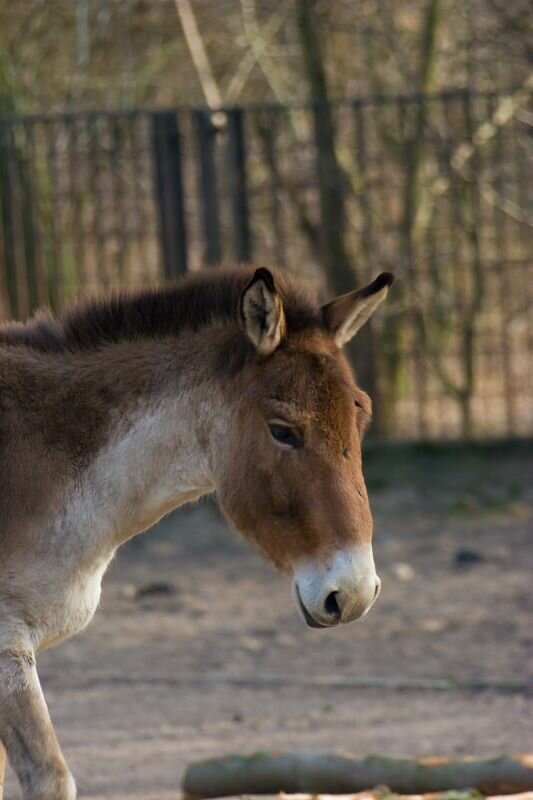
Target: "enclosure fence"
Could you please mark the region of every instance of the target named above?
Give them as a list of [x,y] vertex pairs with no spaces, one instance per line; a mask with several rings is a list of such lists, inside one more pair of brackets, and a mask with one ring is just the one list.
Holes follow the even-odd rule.
[[530,91],[522,88],[503,95],[459,90],[433,96],[369,97],[331,104],[296,107],[266,106],[221,109],[134,110],[42,116],[0,116],[0,318],[25,318],[42,303],[57,308],[72,297],[119,286],[135,287],[174,279],[191,270],[237,262],[274,264],[307,282],[323,297],[361,285],[382,270],[394,271],[397,278],[386,307],[362,335],[354,359],[362,385],[374,395],[375,437],[429,439],[533,435],[533,114]]

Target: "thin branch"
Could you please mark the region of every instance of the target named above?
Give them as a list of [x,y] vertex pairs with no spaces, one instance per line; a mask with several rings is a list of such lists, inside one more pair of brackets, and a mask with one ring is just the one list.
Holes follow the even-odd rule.
[[218,86],[215,80],[203,41],[196,20],[190,0],[175,0],[176,8],[180,19],[184,34],[207,104],[211,108],[220,108],[222,104],[222,97]]
[[262,55],[272,40],[278,32],[286,18],[288,10],[288,6],[286,5],[279,10],[273,13],[265,25],[262,32],[262,36],[258,41],[255,47],[250,47],[245,54],[237,68],[224,94],[224,101],[226,105],[230,105],[236,102],[244,87],[254,66],[258,63],[258,57]]
[[[291,99],[280,76],[280,72],[275,64],[279,63],[279,59],[274,62],[267,58],[265,36],[259,23],[255,0],[241,0],[241,9],[245,34],[251,49],[261,70],[277,102],[281,105],[291,106]],[[300,142],[305,141],[307,129],[305,117],[300,111],[289,109],[288,118],[296,140]]]
[[[530,97],[533,89],[533,70],[519,89],[515,92],[500,99],[493,114],[489,120],[481,124],[474,132],[471,141],[465,142],[458,146],[450,160],[451,166],[464,178],[464,169],[475,153],[494,138],[500,129],[504,127],[515,117],[517,113]],[[449,185],[441,180],[438,185],[440,194],[447,189]]]
[[384,23],[383,28],[384,36],[399,70],[404,80],[404,85],[411,86],[415,83],[415,77],[409,63],[409,60],[405,51],[401,35],[399,35],[396,25],[387,0],[378,0],[377,6],[379,15]]
[[[522,115],[526,113],[524,106],[530,98],[533,87],[533,72],[531,72],[522,85],[513,93],[500,98],[490,119],[480,124],[475,130],[471,138],[458,145],[449,159],[450,167],[464,180],[469,180],[466,169],[471,159],[497,135],[499,131],[515,118],[520,117],[523,122]],[[532,225],[531,217],[527,216],[511,201],[499,199],[499,203],[496,202],[497,196],[493,190],[482,187],[480,191],[488,202],[501,208],[505,213],[521,222]],[[435,203],[437,199],[448,192],[451,188],[452,182],[450,177],[439,174],[428,187],[427,203]]]
[[257,63],[260,67],[275,98],[280,104],[285,105],[290,101],[280,76],[278,69],[271,64],[266,57],[266,51],[265,38],[258,20],[255,0],[241,0],[241,10],[245,34],[251,49],[254,54]]
[[491,185],[481,185],[479,190],[481,195],[489,205],[491,205],[501,211],[508,216],[516,221],[529,227],[533,227],[533,215],[527,213],[519,204],[497,192]]

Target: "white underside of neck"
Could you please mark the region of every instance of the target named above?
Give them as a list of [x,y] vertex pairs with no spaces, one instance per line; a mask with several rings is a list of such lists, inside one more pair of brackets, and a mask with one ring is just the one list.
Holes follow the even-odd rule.
[[213,396],[200,398],[183,395],[160,399],[130,416],[120,431],[103,447],[87,470],[70,503],[71,513],[76,516],[75,525],[89,526],[109,537],[109,544],[115,547],[135,534],[147,529],[163,516],[184,503],[192,501],[215,490],[213,471],[213,448],[224,433],[226,416]]

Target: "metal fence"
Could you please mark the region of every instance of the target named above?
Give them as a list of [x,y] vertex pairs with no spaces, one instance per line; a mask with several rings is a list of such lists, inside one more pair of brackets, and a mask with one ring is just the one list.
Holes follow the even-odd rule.
[[0,317],[26,317],[41,303],[57,307],[73,296],[120,285],[137,286],[174,278],[191,269],[238,261],[278,264],[322,292],[339,287],[338,275],[349,266],[355,286],[385,268],[398,276],[388,307],[372,324],[355,356],[362,381],[375,397],[375,434],[391,438],[443,438],[533,434],[533,121],[530,92],[518,91],[503,95],[462,90],[431,96],[374,97],[321,106],[290,108],[276,106],[206,110],[129,111],[0,117]]

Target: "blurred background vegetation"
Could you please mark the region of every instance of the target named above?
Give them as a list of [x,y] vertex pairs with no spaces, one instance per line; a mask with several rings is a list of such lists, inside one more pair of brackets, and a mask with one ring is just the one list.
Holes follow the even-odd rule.
[[[533,60],[533,22],[529,0],[347,0],[187,0],[23,0],[0,7],[1,87],[4,111],[43,112],[103,108],[198,106],[211,100],[218,105],[278,102],[286,105],[304,103],[317,95],[309,73],[309,41],[302,19],[313,13],[329,92],[335,99],[380,92],[391,94],[421,90],[437,92],[452,87],[506,91],[527,81]],[[214,97],[206,96],[206,76],[200,76],[190,51],[191,33],[195,26],[204,48]]]
[[375,399],[375,437],[431,439],[533,435],[533,263],[533,17],[528,0],[334,0],[23,0],[0,6],[0,317],[27,317],[40,303],[57,307],[73,296],[115,286],[135,286],[174,278],[188,270],[236,261],[275,263],[308,282],[322,295],[345,291],[387,268],[398,275],[388,308],[356,342],[351,354],[362,384]]

